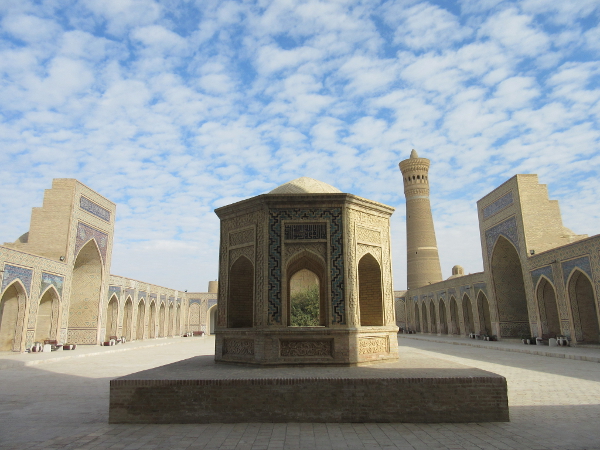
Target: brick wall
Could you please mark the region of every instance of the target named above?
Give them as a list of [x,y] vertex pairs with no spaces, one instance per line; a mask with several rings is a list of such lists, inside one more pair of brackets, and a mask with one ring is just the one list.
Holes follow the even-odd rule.
[[252,327],[253,323],[253,301],[254,279],[254,270],[252,265],[249,260],[244,257],[240,257],[233,265],[230,271],[229,278],[229,283],[228,316],[228,328]]
[[358,266],[359,282],[360,326],[383,326],[382,288],[381,290],[381,273],[378,262],[369,253],[361,259]]

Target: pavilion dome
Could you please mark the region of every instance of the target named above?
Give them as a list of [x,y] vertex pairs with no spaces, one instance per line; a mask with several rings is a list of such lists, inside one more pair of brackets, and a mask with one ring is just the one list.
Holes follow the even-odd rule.
[[337,193],[341,193],[340,190],[328,184],[309,177],[300,177],[279,186],[268,193],[271,194],[316,194]]

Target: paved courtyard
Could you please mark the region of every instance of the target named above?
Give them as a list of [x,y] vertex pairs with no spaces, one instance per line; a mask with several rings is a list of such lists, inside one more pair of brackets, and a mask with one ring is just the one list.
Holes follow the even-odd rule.
[[[404,335],[399,338],[401,356],[411,352],[472,366],[504,375],[508,381],[511,423],[457,424],[265,424],[151,425],[107,425],[109,379],[196,356],[212,354],[214,342],[212,338],[179,338],[127,344],[111,348],[83,347],[73,352],[31,355],[0,354],[0,417],[0,449],[164,449],[360,449],[600,449],[600,364],[595,362],[444,343],[419,335],[417,340]],[[566,353],[580,354],[586,350],[565,349]],[[591,349],[587,353],[598,356],[599,351]],[[513,350],[508,343],[502,350]]]

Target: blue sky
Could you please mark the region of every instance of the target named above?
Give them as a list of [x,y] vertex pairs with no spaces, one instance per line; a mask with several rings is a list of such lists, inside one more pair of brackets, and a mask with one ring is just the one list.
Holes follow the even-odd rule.
[[578,233],[596,234],[600,228],[600,213],[597,207],[600,129],[600,5],[597,0],[557,1],[552,0],[372,1],[53,0],[36,2],[0,0],[0,242],[16,240],[28,227],[31,207],[40,206],[44,191],[55,177],[75,177],[118,204],[115,245],[111,272],[182,290],[205,291],[209,280],[217,278],[219,224],[214,208],[265,192],[292,179],[305,175],[330,183],[339,189],[397,207],[392,222],[395,289],[406,287],[404,201],[398,162],[408,157],[412,148],[433,161],[430,174],[432,204],[444,277],[449,276],[452,265],[462,263],[467,273],[483,270],[475,201],[516,173],[537,173],[549,187],[551,198],[560,200],[565,225]]

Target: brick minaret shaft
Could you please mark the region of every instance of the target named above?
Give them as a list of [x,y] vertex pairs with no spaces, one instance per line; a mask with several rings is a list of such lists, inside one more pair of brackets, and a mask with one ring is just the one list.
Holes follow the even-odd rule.
[[442,281],[442,277],[437,245],[429,197],[429,191],[428,172],[430,164],[430,160],[418,156],[417,152],[413,149],[409,159],[399,162],[404,181],[404,191],[406,199],[407,262],[407,281],[408,289],[418,288],[433,283]]

